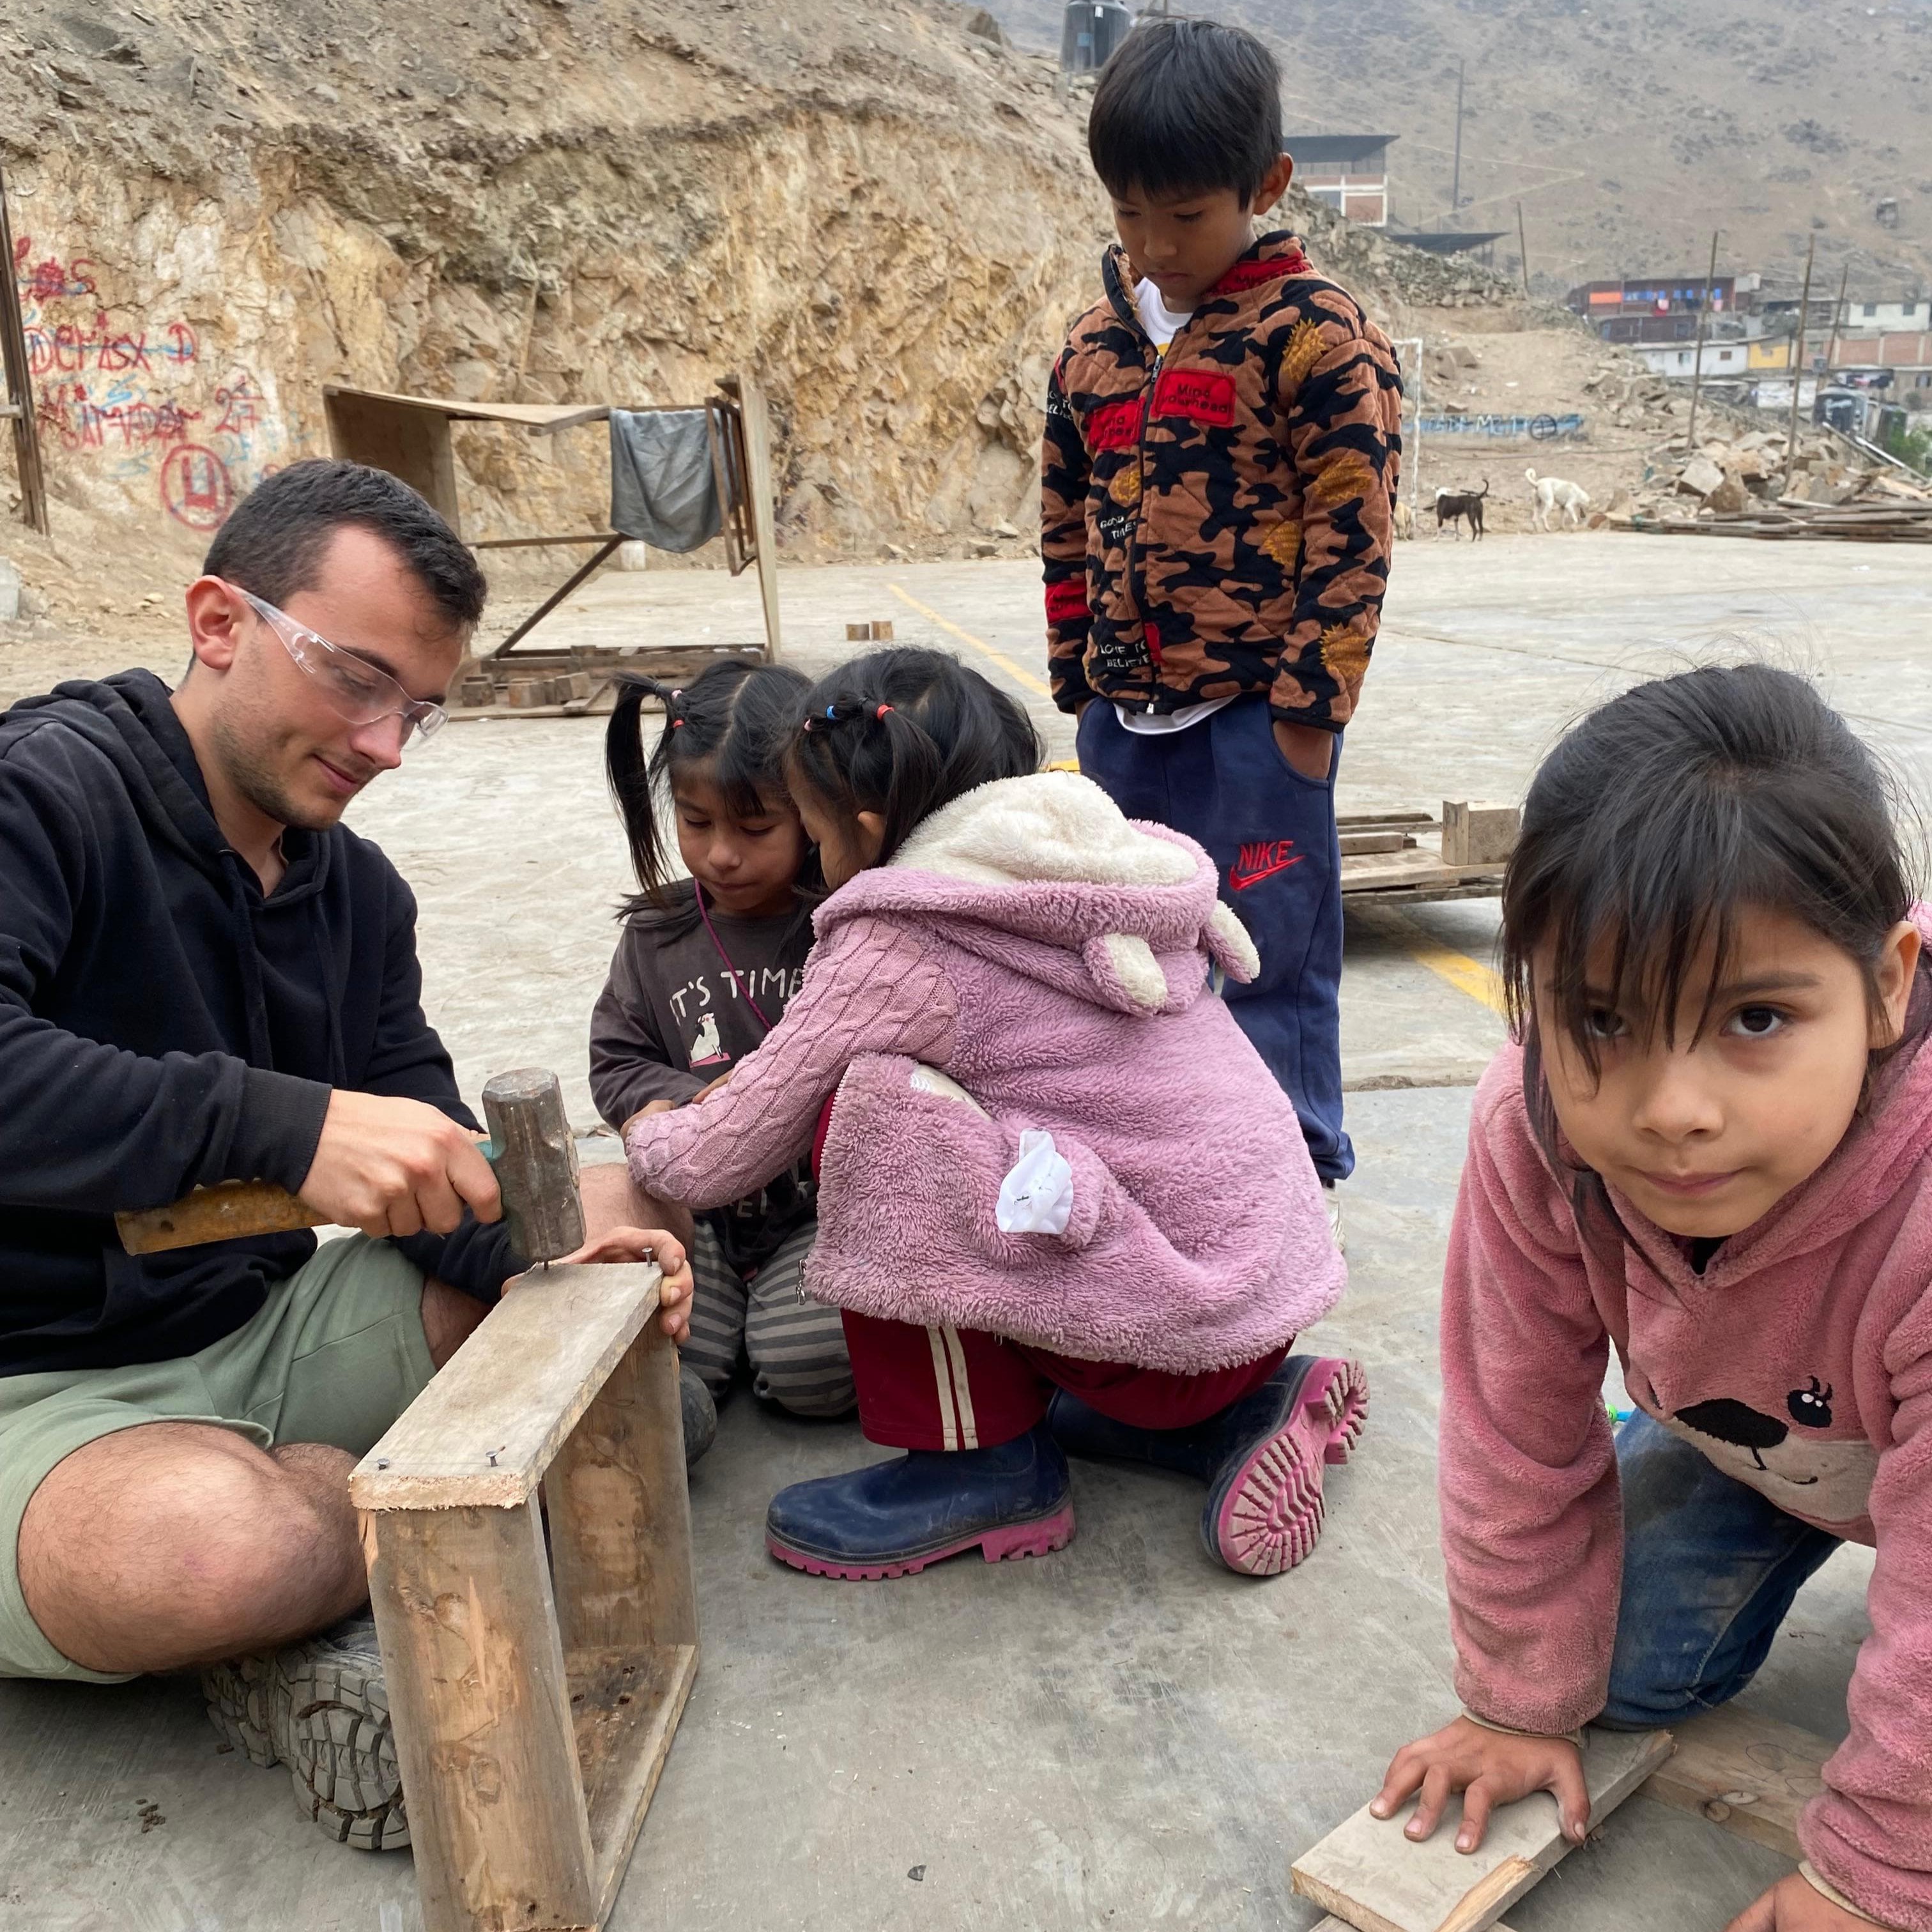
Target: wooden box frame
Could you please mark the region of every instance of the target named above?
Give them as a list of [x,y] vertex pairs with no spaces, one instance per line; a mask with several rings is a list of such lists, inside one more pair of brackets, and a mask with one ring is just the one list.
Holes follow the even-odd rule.
[[606,1921],[694,1678],[699,1656],[676,1352],[655,1321],[660,1276],[654,1265],[554,1266],[522,1277],[352,1475],[350,1498],[365,1518],[370,1590],[413,1845],[425,1932],[596,1932]]

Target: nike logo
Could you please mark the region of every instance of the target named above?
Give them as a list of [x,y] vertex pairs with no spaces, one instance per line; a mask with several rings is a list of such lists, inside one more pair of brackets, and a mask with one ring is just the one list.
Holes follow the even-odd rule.
[[1293,840],[1241,844],[1236,862],[1228,869],[1228,884],[1231,890],[1240,892],[1300,862],[1303,855],[1293,852]]

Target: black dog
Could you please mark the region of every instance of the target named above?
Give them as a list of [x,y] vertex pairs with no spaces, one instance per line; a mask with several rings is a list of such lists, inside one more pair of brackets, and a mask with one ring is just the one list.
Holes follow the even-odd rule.
[[1480,492],[1439,492],[1433,503],[1438,520],[1438,538],[1445,522],[1453,524],[1460,518],[1466,518],[1471,527],[1472,540],[1480,539],[1484,535],[1484,501],[1490,487],[1486,479]]

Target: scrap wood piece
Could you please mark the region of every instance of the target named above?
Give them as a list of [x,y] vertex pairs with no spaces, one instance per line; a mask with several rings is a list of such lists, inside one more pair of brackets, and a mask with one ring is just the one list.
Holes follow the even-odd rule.
[[1677,1752],[1647,1783],[1642,1795],[1698,1814],[1728,1831],[1772,1849],[1795,1862],[1802,1858],[1796,1834],[1797,1820],[1805,1804],[1822,1789],[1822,1766],[1837,1746],[1808,1731],[1730,1705],[1688,1719],[1676,1729]]
[[[1405,1812],[1385,1821],[1374,1819],[1366,1805],[1293,1864],[1292,1887],[1361,1932],[1484,1932],[1574,1847],[1562,1832],[1556,1802],[1540,1792],[1493,1814],[1483,1846],[1472,1855],[1456,1852],[1454,1840],[1461,1814],[1460,1802],[1452,1802],[1430,1839],[1418,1845],[1402,1835]],[[1669,1732],[1617,1732],[1591,1730],[1587,1732],[1583,1766],[1594,1826],[1643,1783],[1670,1755],[1673,1742]]]

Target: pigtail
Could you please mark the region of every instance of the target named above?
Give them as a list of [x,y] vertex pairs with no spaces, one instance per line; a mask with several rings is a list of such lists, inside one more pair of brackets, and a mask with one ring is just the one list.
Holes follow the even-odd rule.
[[[670,902],[667,890],[672,876],[667,842],[658,819],[658,800],[665,784],[682,694],[646,676],[626,674],[618,679],[616,698],[606,734],[605,760],[608,784],[624,826],[632,866],[640,891],[626,900],[622,916],[648,909],[664,910]],[[646,701],[654,701],[663,708],[667,723],[655,748],[647,757],[644,746],[644,715]]]

